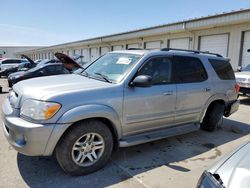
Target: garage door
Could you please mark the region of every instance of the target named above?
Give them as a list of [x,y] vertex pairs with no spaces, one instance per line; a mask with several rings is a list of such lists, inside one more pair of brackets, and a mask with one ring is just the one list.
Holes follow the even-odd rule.
[[71,57],[73,57],[73,50],[68,50],[68,55]]
[[127,45],[127,49],[134,48],[139,48],[139,44],[137,43],[133,43],[135,44],[129,44]]
[[244,38],[242,52],[242,58],[241,63],[242,67],[244,67],[248,65],[249,63],[250,65],[250,52],[248,52],[248,48],[250,51],[250,31],[246,32],[244,32]]
[[220,34],[216,35],[204,36],[200,37],[200,46],[199,50],[203,51],[207,51],[215,53],[218,53],[226,57],[227,55],[228,49],[228,45],[229,35],[227,34]]
[[181,38],[177,39],[170,39],[169,42],[169,46],[170,48],[185,49],[189,49],[189,38]]
[[74,52],[74,56],[79,55],[81,55],[81,53],[80,49],[75,49]]
[[89,55],[88,51],[89,53],[88,49],[81,49],[81,55],[83,56],[82,61],[85,62],[89,62],[90,61],[89,59]]
[[148,50],[157,49],[161,49],[161,41],[152,41],[150,42],[146,42],[145,45],[145,49],[150,49]]
[[101,55],[103,55],[110,51],[109,47],[101,47]]
[[90,51],[90,61],[92,62],[96,60],[99,56],[99,52],[98,48],[91,48]]
[[114,46],[113,47],[113,51],[116,51],[123,50],[123,46],[121,45],[116,45]]
[[51,59],[50,52],[48,52],[47,58],[50,59]]

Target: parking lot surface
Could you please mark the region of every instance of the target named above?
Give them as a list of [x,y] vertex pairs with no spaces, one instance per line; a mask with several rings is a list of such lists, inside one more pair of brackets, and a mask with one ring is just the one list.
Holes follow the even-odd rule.
[[[223,124],[222,128],[214,132],[199,131],[154,142],[144,144],[128,148],[122,148],[117,152],[114,153],[111,160],[104,168],[97,172],[86,176],[74,177],[65,174],[61,169],[53,157],[30,157],[17,153],[7,142],[1,129],[0,134],[0,187],[93,187],[97,188],[102,187],[113,187],[117,188],[130,187],[149,187],[153,188],[178,187],[195,187],[198,180],[202,172],[232,150],[250,139],[250,97],[240,97],[241,103],[239,111],[229,118],[225,118]],[[8,92],[6,79],[0,79],[0,85],[3,86],[3,94],[0,94],[0,103],[1,105]]]

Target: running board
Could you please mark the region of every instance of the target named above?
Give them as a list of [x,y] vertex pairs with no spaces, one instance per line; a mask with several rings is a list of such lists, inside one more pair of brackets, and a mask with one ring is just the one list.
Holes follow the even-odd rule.
[[199,130],[200,126],[200,124],[187,124],[185,125],[181,125],[164,129],[156,130],[158,131],[149,132],[137,135],[129,136],[125,138],[120,140],[119,143],[120,147],[127,147],[140,144],[149,142],[161,139],[170,137],[184,134]]

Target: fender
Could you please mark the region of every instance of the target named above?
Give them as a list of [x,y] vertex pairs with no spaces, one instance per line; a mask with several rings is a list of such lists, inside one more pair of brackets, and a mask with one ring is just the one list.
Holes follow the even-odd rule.
[[218,94],[212,95],[206,102],[200,114],[200,123],[202,122],[204,117],[205,117],[206,112],[210,104],[214,101],[219,100],[223,100],[226,104],[228,100],[228,99],[227,95],[220,93]]
[[105,118],[112,122],[113,125],[112,125],[115,130],[117,134],[118,139],[121,138],[122,133],[122,129],[121,122],[118,115],[113,108],[110,107],[105,105],[93,104],[88,104],[90,105],[85,105],[76,107],[69,110],[62,115],[58,120],[51,134],[45,150],[44,155],[52,155],[53,152],[57,144],[61,137],[68,128],[74,123],[78,121],[90,118]]
[[62,115],[57,122],[57,123],[62,124],[71,124],[78,121],[90,118],[97,118],[97,117],[101,118],[105,118],[111,121],[113,125],[115,130],[117,131],[118,137],[119,138],[120,138],[122,129],[121,126],[121,122],[118,115],[114,109],[108,106],[100,104],[89,104],[87,105],[79,106],[69,110]]

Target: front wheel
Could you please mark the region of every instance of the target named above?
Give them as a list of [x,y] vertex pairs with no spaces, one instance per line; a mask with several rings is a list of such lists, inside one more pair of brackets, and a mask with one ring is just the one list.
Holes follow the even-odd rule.
[[57,160],[60,165],[65,172],[72,175],[81,175],[90,173],[96,171],[101,168],[106,164],[110,157],[113,149],[113,141],[112,134],[107,126],[103,123],[99,121],[95,120],[91,120],[89,121],[85,121],[75,124],[73,128],[68,131],[63,137],[56,148],[55,152]]

